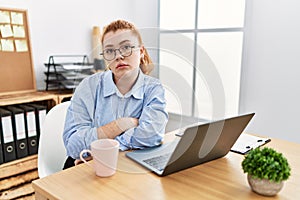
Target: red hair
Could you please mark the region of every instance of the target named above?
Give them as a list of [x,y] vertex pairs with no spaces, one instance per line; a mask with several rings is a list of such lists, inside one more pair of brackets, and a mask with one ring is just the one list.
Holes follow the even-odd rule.
[[[105,26],[103,32],[101,40],[102,46],[103,44],[104,37],[107,33],[112,32],[114,32],[113,33],[119,30],[131,30],[133,34],[137,37],[140,44],[138,45],[143,45],[142,38],[139,32],[133,24],[124,20],[117,20],[112,22],[109,25]],[[154,66],[152,61],[145,47],[144,49],[144,55],[140,60],[140,67],[143,72],[143,73],[148,74],[153,70]]]

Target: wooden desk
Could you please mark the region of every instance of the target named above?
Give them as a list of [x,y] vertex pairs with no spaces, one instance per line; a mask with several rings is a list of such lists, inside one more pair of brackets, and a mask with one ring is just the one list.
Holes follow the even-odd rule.
[[[165,177],[159,177],[141,167],[137,164],[125,157],[124,151],[119,156],[118,170],[115,175],[108,178],[101,178],[96,176],[92,168],[84,164],[65,170],[41,179],[33,181],[33,186],[36,195],[36,199],[61,199],[65,200],[70,199],[139,199],[173,199],[232,199],[285,199],[300,199],[300,157],[299,153],[300,148],[300,144],[293,143],[277,139],[273,139],[267,146],[272,147],[283,153],[287,158],[292,168],[291,175],[278,195],[272,198],[260,196],[252,192],[247,182],[246,174],[244,174],[241,165],[244,156],[231,152],[222,158],[175,173]],[[174,136],[170,134],[166,136],[169,139]]]

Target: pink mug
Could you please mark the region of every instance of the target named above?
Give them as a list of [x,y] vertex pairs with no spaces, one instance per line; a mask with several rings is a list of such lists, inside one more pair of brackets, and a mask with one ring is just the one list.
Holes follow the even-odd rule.
[[85,153],[89,153],[93,158],[94,162],[94,167],[93,167],[95,171],[97,176],[104,177],[112,176],[116,171],[118,158],[119,150],[119,142],[115,140],[111,139],[98,139],[100,140],[96,140],[91,143],[91,150],[86,149],[81,151],[80,155],[80,159],[85,163],[89,165],[90,165],[83,157],[84,152]]

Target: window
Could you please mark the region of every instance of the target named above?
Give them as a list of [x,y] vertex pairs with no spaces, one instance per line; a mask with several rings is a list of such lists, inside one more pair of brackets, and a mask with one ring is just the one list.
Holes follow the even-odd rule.
[[160,0],[160,16],[159,61],[159,77],[166,89],[167,108],[169,112],[208,119],[234,115],[238,113],[240,82],[240,76],[243,40],[243,33],[245,5],[245,0],[189,0],[185,1],[177,0]]

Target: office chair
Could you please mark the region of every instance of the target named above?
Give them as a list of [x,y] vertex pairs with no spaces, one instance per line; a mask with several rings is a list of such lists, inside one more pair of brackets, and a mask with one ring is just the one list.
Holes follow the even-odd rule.
[[57,105],[50,110],[46,115],[45,120],[41,128],[41,132],[39,141],[38,156],[38,174],[40,178],[42,178],[49,175],[62,170],[64,163],[66,159],[66,151],[63,142],[62,136],[67,109],[70,105],[70,101],[66,101]]

